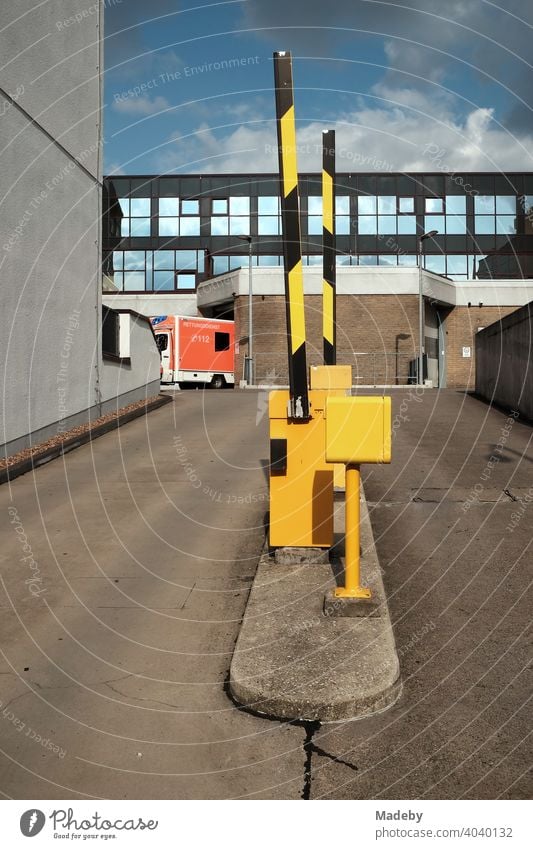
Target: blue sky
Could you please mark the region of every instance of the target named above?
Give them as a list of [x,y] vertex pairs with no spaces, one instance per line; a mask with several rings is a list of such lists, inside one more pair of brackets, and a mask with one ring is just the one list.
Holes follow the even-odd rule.
[[498,3],[487,0],[404,0],[334,0],[243,0],[218,3],[127,0],[105,0],[105,173],[165,173],[265,171],[277,169],[272,56],[273,50],[291,50],[293,58],[300,170],[320,169],[320,130],[337,129],[337,170],[533,170],[533,93],[532,52],[533,5],[513,0]]

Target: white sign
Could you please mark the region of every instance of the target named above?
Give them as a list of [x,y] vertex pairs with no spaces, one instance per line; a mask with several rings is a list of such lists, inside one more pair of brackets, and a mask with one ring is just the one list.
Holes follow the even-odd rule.
[[463,347],[462,350],[462,357],[465,358],[470,358],[471,356],[471,348],[469,347]]

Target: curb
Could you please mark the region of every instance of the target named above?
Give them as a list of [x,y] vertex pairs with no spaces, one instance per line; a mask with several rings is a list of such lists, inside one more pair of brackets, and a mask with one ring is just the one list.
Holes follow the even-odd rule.
[[[371,586],[378,610],[377,615],[362,618],[328,617],[323,614],[324,596],[335,585],[334,570],[340,564],[304,564],[300,566],[276,564],[266,544],[260,559],[231,663],[229,689],[235,701],[251,712],[282,720],[296,720],[330,722],[345,721],[371,715],[391,707],[401,695],[400,669],[384,587],[365,498],[362,492],[361,514],[362,582]],[[344,502],[336,506],[335,531],[343,529]]]
[[137,418],[172,402],[172,397],[160,395],[152,402],[136,409],[130,411],[99,425],[90,427],[87,431],[69,438],[45,450],[19,462],[0,470],[0,485],[12,480],[49,462],[107,433],[124,425]]

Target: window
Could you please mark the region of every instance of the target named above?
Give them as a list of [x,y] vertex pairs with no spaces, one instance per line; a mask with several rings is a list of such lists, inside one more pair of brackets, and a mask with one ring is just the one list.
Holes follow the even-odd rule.
[[308,222],[308,235],[321,235],[323,231],[323,225],[321,216],[309,216],[307,220]]
[[309,216],[317,215],[322,216],[323,205],[321,196],[310,196],[308,199],[308,212]]
[[258,198],[258,215],[278,215],[279,213],[280,205],[279,198],[274,196],[263,196]]
[[221,236],[228,235],[229,227],[228,218],[224,216],[217,217],[211,217],[211,235],[216,236]]
[[177,250],[175,253],[176,268],[181,269],[192,269],[196,270],[197,262],[197,251],[193,250]]
[[163,218],[159,217],[159,235],[166,237],[177,237],[179,234],[179,218],[175,217],[169,217]]
[[270,255],[258,255],[258,266],[280,266],[280,256]]
[[381,235],[388,235],[396,233],[396,216],[392,215],[378,215],[378,233]]
[[145,290],[145,272],[129,271],[124,272],[124,280],[123,287],[124,291],[141,291]]
[[102,351],[103,355],[119,356],[119,313],[112,309],[102,305]]
[[225,332],[215,332],[215,342],[214,346],[215,348],[215,352],[226,351],[230,349],[230,334]]
[[376,235],[377,231],[377,223],[376,216],[359,215],[358,220],[358,230],[359,234],[364,235]]
[[444,216],[440,215],[426,215],[424,221],[424,231],[428,232],[432,230],[437,230],[442,235],[445,231],[445,220]]
[[401,266],[417,266],[418,262],[416,255],[412,255],[404,254],[400,252],[398,255],[398,264]]
[[378,264],[381,266],[397,266],[397,254],[380,254],[378,257]]
[[323,263],[323,259],[322,255],[309,255],[303,257],[304,264],[311,266],[321,266]]
[[474,200],[474,208],[476,216],[480,215],[495,214],[495,199],[493,196],[481,195],[477,195]]
[[224,273],[228,271],[229,267],[229,256],[213,256],[213,273],[216,275]]
[[377,266],[378,262],[377,255],[359,255],[359,266]]
[[156,337],[156,344],[160,352],[162,352],[168,349],[168,335],[166,332],[161,334],[156,334],[155,339]]
[[446,214],[462,215],[466,214],[466,197],[462,195],[446,195]]
[[176,275],[176,288],[179,290],[194,290],[196,281],[195,274],[187,273],[182,273],[178,272]]
[[179,198],[159,198],[159,216],[179,216]]
[[338,254],[336,257],[336,265],[337,267],[348,266],[350,265],[350,261],[351,257],[348,255]]
[[228,199],[212,199],[212,215],[228,215]]
[[155,292],[164,291],[170,291],[174,290],[174,270],[153,271],[153,289]]
[[119,203],[123,216],[121,222],[121,236],[126,237],[143,237],[150,236],[151,227],[150,226],[150,198],[120,198]]
[[200,217],[190,217],[182,217],[180,220],[180,236],[200,236]]
[[496,215],[496,224],[495,231],[497,235],[505,234],[510,235],[516,233],[516,220],[514,215]]
[[174,251],[166,250],[162,250],[158,251],[153,251],[153,266],[154,270],[159,269],[174,269]]
[[397,210],[396,209],[396,196],[379,196],[377,200],[378,200],[378,215],[395,215]]
[[349,216],[350,212],[350,200],[349,196],[337,196],[335,199],[335,204],[336,216]]
[[250,222],[249,217],[250,201],[248,197],[231,197],[228,199],[212,199],[212,205],[211,228],[211,235],[249,235],[250,231]]
[[127,270],[140,270],[144,271],[145,267],[145,251],[125,251],[123,254],[123,267]]
[[425,213],[444,213],[444,198],[435,198],[427,197],[425,200]]
[[404,214],[409,214],[414,213],[414,197],[398,197],[398,209],[399,213]]
[[366,196],[360,196],[358,199],[358,209],[359,215],[372,215],[376,214],[377,208],[377,201],[376,197]]
[[249,216],[250,212],[250,201],[249,197],[238,197],[234,196],[229,198],[229,210],[231,216]]
[[465,215],[454,215],[446,214],[446,233],[452,235],[461,235],[467,233],[467,220]]
[[466,277],[467,273],[467,255],[448,255],[446,258],[447,275],[453,278],[458,275]]
[[182,200],[181,205],[181,215],[184,216],[192,215],[197,216],[199,215],[199,200]]
[[403,235],[412,235],[416,234],[416,215],[399,215],[397,222],[398,230],[398,234]]
[[435,273],[445,275],[445,255],[427,255],[423,258],[424,260],[424,266],[427,270]]

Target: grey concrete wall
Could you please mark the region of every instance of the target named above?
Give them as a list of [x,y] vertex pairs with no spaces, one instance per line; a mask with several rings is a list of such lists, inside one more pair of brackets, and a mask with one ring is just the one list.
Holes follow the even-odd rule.
[[130,325],[130,362],[126,365],[110,360],[104,359],[101,375],[101,389],[102,403],[110,402],[116,399],[116,408],[152,395],[158,394],[160,379],[160,357],[150,325],[144,320],[133,315],[126,315]]
[[177,315],[194,316],[198,315],[197,303],[195,294],[174,294],[170,293],[154,294],[112,294],[104,291],[103,301],[105,305],[114,309],[131,309],[145,316],[170,315]]
[[100,278],[101,147],[100,138],[102,5],[92,0],[53,0],[41,5],[26,0],[12,0],[2,5],[0,96],[0,278],[2,301],[0,344],[2,411],[0,427],[0,445],[22,446],[24,442],[37,441],[59,421],[73,421],[100,402],[98,376],[102,364],[97,335],[101,309]]
[[517,411],[533,421],[533,301],[476,334],[476,392],[488,401],[494,402]]

